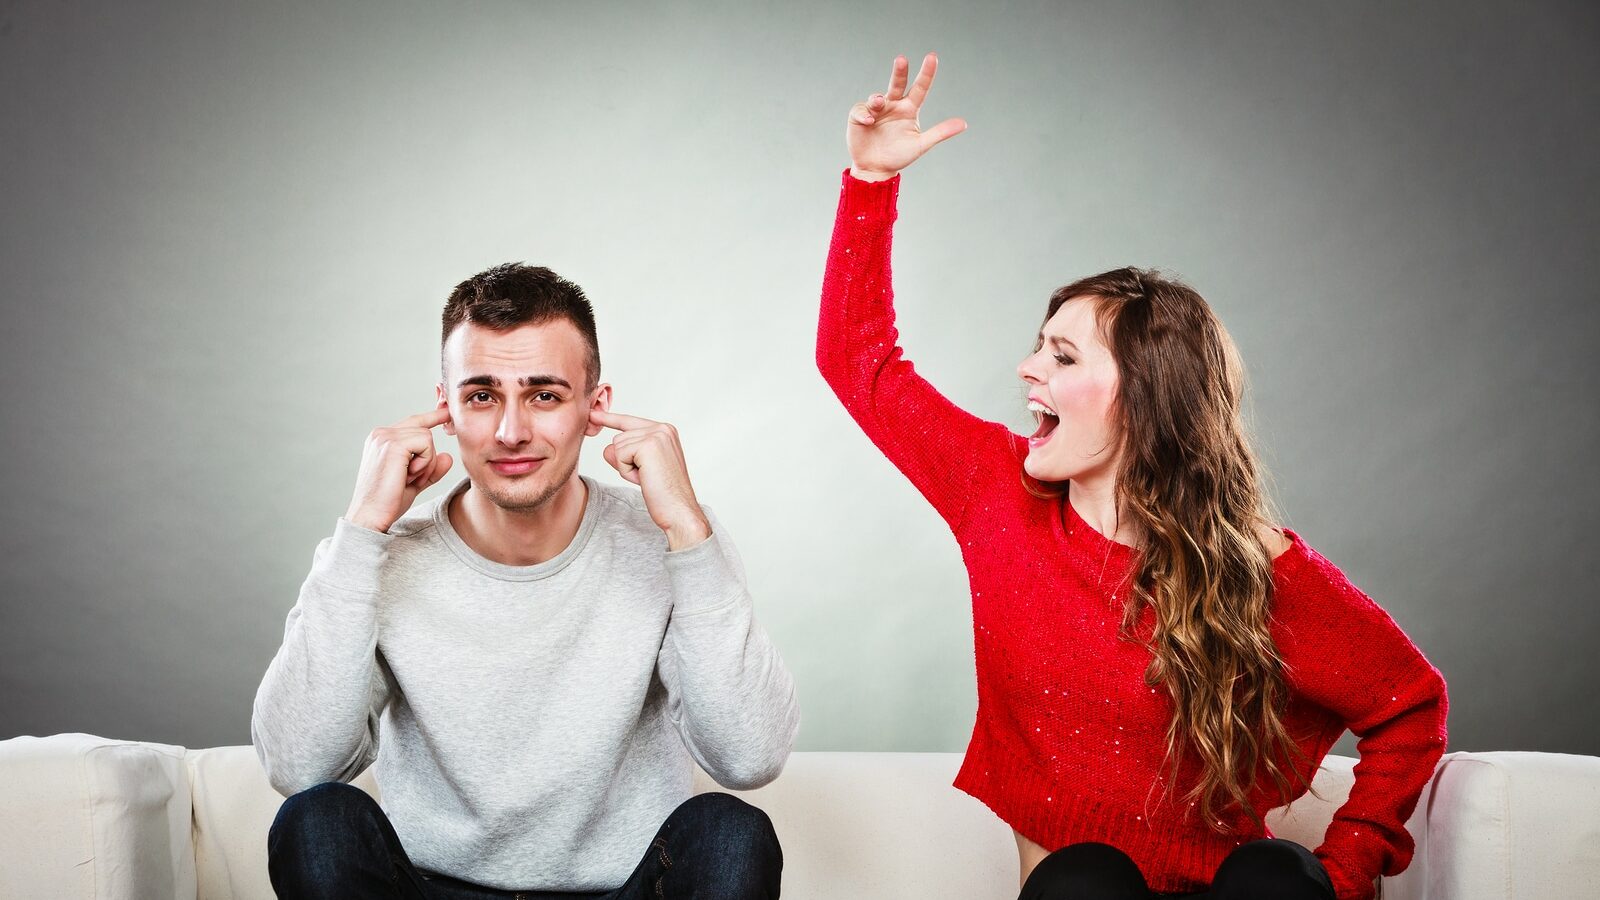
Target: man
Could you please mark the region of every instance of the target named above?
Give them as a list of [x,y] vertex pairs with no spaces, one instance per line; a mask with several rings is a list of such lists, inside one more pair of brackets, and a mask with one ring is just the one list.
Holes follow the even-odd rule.
[[[459,284],[445,305],[437,408],[370,433],[348,511],[320,546],[254,704],[253,742],[274,788],[288,796],[269,834],[269,871],[279,897],[777,898],[782,853],[767,816],[728,794],[691,795],[692,762],[729,789],[756,788],[779,775],[799,726],[792,678],[753,615],[741,563],[730,539],[695,496],[673,426],[611,412],[611,386],[602,384],[592,308],[578,287],[543,268],[507,264]],[[634,488],[604,485],[575,473],[581,444],[606,429],[618,431],[603,456]],[[416,496],[448,473],[452,457],[434,450],[432,428],[458,439],[467,477],[445,497],[410,510]],[[346,783],[374,762],[384,808]]]

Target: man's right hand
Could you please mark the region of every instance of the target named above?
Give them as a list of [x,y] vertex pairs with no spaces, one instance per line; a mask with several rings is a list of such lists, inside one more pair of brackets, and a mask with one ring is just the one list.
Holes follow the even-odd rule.
[[449,453],[435,453],[431,429],[450,420],[449,408],[440,407],[428,412],[408,417],[393,425],[374,429],[366,440],[355,492],[344,518],[349,522],[379,532],[385,532],[411,506],[418,494],[439,481],[453,464]]
[[852,161],[852,176],[871,181],[888,179],[913,162],[933,146],[965,130],[967,122],[958,118],[947,119],[924,131],[919,128],[918,115],[933,81],[937,66],[937,57],[930,52],[924,59],[917,78],[908,86],[908,62],[903,56],[895,59],[887,92],[874,95],[850,108],[847,129],[847,145]]

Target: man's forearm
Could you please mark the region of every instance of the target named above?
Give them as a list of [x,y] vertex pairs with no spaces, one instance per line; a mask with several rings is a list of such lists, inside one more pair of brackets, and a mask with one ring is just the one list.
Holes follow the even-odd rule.
[[322,781],[353,779],[370,762],[377,749],[373,715],[386,701],[386,686],[376,662],[377,622],[377,573],[388,539],[341,520],[334,537],[319,546],[313,567],[287,620],[284,641],[259,686],[252,713],[252,740],[272,785],[286,796]]
[[720,528],[714,524],[711,538],[683,553],[668,554],[669,571],[676,595],[673,614],[661,652],[661,672],[674,698],[673,711],[681,734],[706,772],[726,787],[745,790],[768,782],[779,773],[792,747],[799,723],[799,710],[793,679],[767,634],[755,620],[753,604],[736,551]]

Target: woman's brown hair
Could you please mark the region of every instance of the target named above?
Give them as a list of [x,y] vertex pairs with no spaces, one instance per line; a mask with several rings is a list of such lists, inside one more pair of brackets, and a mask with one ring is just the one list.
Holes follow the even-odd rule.
[[[1291,781],[1304,782],[1290,763],[1301,755],[1281,718],[1287,699],[1285,669],[1269,630],[1273,592],[1271,555],[1259,533],[1271,524],[1241,417],[1243,371],[1231,339],[1200,295],[1186,285],[1137,268],[1122,268],[1076,281],[1052,293],[1046,321],[1067,301],[1084,297],[1095,304],[1096,324],[1120,371],[1113,426],[1122,454],[1116,479],[1117,515],[1128,517],[1141,546],[1121,624],[1124,637],[1146,641],[1152,653],[1145,681],[1168,690],[1175,708],[1167,732],[1167,750],[1175,777],[1185,754],[1194,754],[1202,772],[1186,794],[1212,828],[1222,829],[1218,810],[1235,807],[1256,818],[1248,797],[1261,774],[1270,779],[1285,803],[1292,792]],[[1137,623],[1146,608],[1153,612],[1153,630],[1136,638]]]

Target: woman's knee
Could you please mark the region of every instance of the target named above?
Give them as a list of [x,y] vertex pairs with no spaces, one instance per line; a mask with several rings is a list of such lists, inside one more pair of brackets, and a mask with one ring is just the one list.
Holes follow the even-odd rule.
[[1218,869],[1211,886],[1211,896],[1220,900],[1236,897],[1266,896],[1333,900],[1334,895],[1330,880],[1320,862],[1310,850],[1294,842],[1282,839],[1260,839],[1243,844],[1231,851]]
[[1127,854],[1108,844],[1093,842],[1083,842],[1060,849],[1050,854],[1036,866],[1024,884],[1019,900],[1122,900],[1146,900],[1149,895],[1148,887],[1136,864]]

